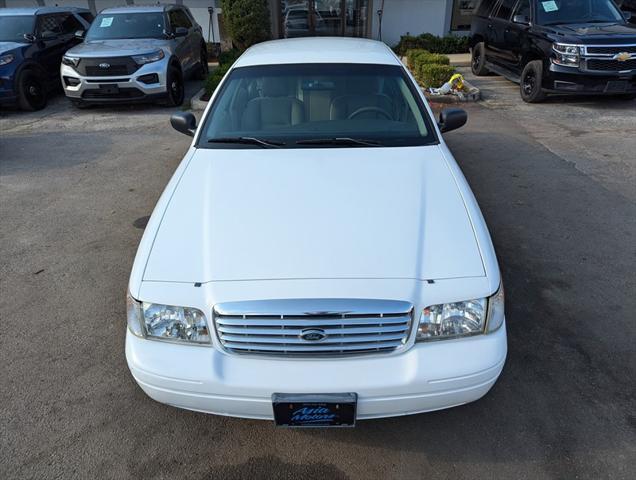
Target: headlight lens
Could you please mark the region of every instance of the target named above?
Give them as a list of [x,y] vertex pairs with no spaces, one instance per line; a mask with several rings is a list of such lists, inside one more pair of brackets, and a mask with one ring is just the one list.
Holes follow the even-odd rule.
[[128,295],[128,325],[131,332],[137,336],[162,340],[201,344],[209,344],[211,339],[205,315],[199,310],[194,308],[139,302]]
[[484,333],[485,331],[492,332],[498,329],[503,324],[504,316],[504,305],[503,286],[492,297],[442,304],[432,305],[425,308],[421,313],[416,340],[421,341],[437,340],[462,337]]
[[12,54],[8,54],[0,56],[0,66],[6,65],[12,62],[15,58],[16,57]]
[[575,45],[568,45],[564,44],[554,43],[553,48],[555,55],[553,59],[553,63],[564,66],[574,67],[578,67],[580,63],[580,47]]
[[76,67],[78,64],[80,59],[77,57],[70,56],[64,55],[62,59],[62,63],[67,66]]
[[147,54],[132,56],[133,60],[139,65],[142,65],[158,61],[164,58],[164,54],[163,50],[158,50]]

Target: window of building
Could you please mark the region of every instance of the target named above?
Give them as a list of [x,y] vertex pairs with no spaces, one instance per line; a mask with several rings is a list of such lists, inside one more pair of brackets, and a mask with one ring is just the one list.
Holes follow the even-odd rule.
[[[470,30],[473,15],[476,14],[481,2],[480,0],[453,0],[453,8],[451,26],[451,30],[456,31],[465,31]],[[484,3],[492,3],[492,0],[484,0]]]

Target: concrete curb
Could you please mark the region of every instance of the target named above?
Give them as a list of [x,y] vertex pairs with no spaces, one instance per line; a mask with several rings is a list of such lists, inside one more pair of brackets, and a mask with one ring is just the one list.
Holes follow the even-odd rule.
[[203,111],[206,107],[208,102],[200,99],[205,93],[205,88],[202,88],[194,94],[190,102],[190,106],[191,110],[199,111]]

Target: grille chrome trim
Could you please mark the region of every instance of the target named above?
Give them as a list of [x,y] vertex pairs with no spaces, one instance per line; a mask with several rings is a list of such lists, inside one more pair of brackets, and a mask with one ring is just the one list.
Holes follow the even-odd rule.
[[[298,357],[363,355],[394,352],[407,344],[413,324],[413,306],[410,302],[386,300],[336,299],[291,299],[219,303],[213,309],[213,322],[218,340],[226,352],[240,354]],[[300,335],[308,329],[320,329],[326,336],[318,341],[305,340]]]

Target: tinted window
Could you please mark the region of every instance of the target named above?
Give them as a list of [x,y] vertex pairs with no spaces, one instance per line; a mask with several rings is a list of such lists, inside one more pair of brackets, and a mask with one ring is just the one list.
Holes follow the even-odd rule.
[[486,17],[491,13],[493,7],[496,2],[496,0],[482,0],[477,10],[476,15]]
[[51,35],[61,35],[62,31],[61,27],[58,21],[59,16],[55,15],[42,15],[38,17],[38,22],[37,33],[41,36],[46,34]]
[[528,0],[520,0],[515,10],[514,15],[521,15],[526,16],[529,20],[530,18],[530,14],[531,10],[530,5],[530,1]]
[[79,30],[84,30],[83,25],[71,14],[65,14],[57,16],[60,23],[62,31],[65,34],[74,33]]
[[24,41],[24,34],[33,34],[34,21],[32,16],[0,16],[0,41],[9,42],[20,42]]
[[86,37],[87,40],[113,39],[140,38],[161,38],[165,37],[165,26],[163,12],[150,12],[148,13],[131,13],[109,14],[107,13],[99,14],[91,25]]
[[78,13],[78,15],[90,24],[94,19],[94,17],[92,13],[88,12],[82,12]]
[[501,3],[499,8],[495,16],[498,18],[506,20],[510,19],[515,2],[515,0],[503,0]]
[[385,65],[341,64],[290,64],[243,67],[233,69],[216,98],[202,128],[203,133],[198,145],[204,148],[254,148],[254,145],[218,142],[209,143],[209,139],[251,137],[284,143],[286,148],[301,148],[300,142],[313,141],[313,148],[320,148],[314,142],[346,137],[375,142],[383,146],[403,146],[428,144],[436,141],[429,117],[418,96],[418,92],[401,67]]
[[187,16],[184,11],[180,10],[171,10],[169,13],[170,22],[173,29],[180,27],[186,28],[188,29],[192,27],[192,24]]

